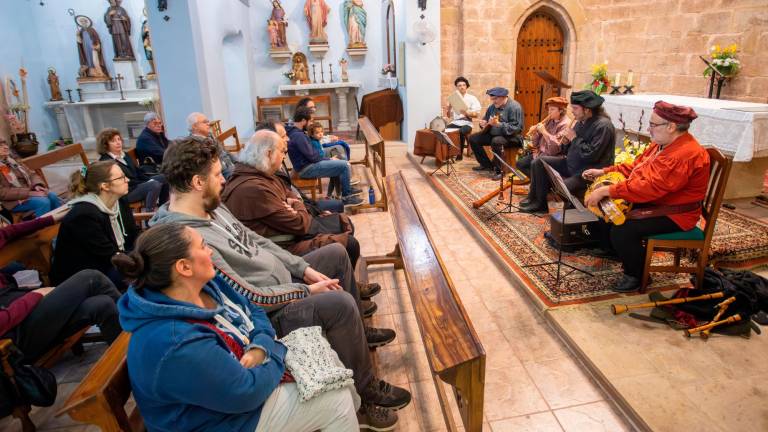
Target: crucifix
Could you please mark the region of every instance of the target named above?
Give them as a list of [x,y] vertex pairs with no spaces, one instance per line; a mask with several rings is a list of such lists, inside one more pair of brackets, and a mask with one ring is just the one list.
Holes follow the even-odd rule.
[[117,80],[118,87],[120,92],[120,100],[125,100],[122,87],[122,81],[124,78],[121,74],[117,74],[116,80]]
[[321,83],[325,83],[324,78],[323,64],[323,60],[321,58],[321,68],[320,66],[321,74]]
[[312,64],[312,71],[313,77],[312,82],[313,84],[316,83],[316,65],[314,64]]

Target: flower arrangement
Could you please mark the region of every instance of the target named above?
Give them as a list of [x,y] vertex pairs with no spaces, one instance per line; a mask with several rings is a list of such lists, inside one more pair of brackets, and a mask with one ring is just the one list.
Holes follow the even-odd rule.
[[[722,49],[720,45],[713,45],[710,50],[711,63],[723,76],[728,77],[736,75],[739,71],[741,66],[740,62],[737,58],[738,49],[738,45],[734,44]],[[709,76],[713,72],[711,67],[707,66],[702,74],[705,76]]]
[[632,162],[647,149],[648,145],[647,143],[642,143],[639,141],[634,141],[630,139],[629,135],[625,134],[622,148],[615,148],[615,165]]
[[295,73],[291,70],[292,71],[283,72],[283,75],[288,79],[291,81],[294,81],[295,77]]
[[591,73],[592,79],[589,83],[585,85],[584,89],[590,89],[598,95],[604,92],[610,88],[610,82],[607,77],[607,61],[602,62],[604,63],[598,64],[593,64],[591,68]]
[[65,139],[61,137],[57,140],[55,140],[51,142],[48,146],[47,150],[50,151],[60,147],[64,147],[65,146],[70,145],[73,143],[72,139]]
[[395,72],[395,68],[393,64],[391,64],[387,63],[389,64],[384,64],[381,70],[381,74],[383,75],[387,75],[389,73],[393,73]]

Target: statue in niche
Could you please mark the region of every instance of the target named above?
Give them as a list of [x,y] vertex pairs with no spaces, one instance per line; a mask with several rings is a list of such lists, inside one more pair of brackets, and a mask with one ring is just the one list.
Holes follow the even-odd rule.
[[135,58],[130,40],[131,30],[131,20],[126,11],[121,5],[121,0],[109,0],[110,6],[104,16],[104,20],[112,37],[115,55],[114,60],[135,60]]
[[348,48],[366,48],[365,39],[365,34],[367,23],[367,14],[364,8],[362,0],[346,0],[343,5],[342,18],[343,24],[347,31],[348,37]]
[[[270,35],[270,45],[273,50],[287,50],[286,27],[287,29],[288,24],[285,18],[286,14],[279,1],[280,0],[273,0],[272,3],[273,9],[270,17],[268,20],[268,32]],[[274,31],[276,35],[273,44],[271,33]]]
[[341,73],[341,81],[344,82],[348,82],[348,61],[344,58],[342,58],[339,62]]
[[308,70],[308,64],[306,55],[300,52],[298,52],[292,55],[292,71],[294,75],[293,80],[299,83],[309,83]]
[[310,30],[310,44],[328,44],[328,37],[324,27],[327,25],[327,19],[330,9],[324,0],[306,0],[305,4],[304,11]]
[[80,79],[86,79],[91,78],[103,80],[109,78],[103,56],[101,41],[95,29],[93,28],[91,19],[83,15],[77,15],[75,20],[78,27],[77,36],[77,42],[79,57],[80,67],[78,75]]
[[49,68],[48,71],[47,81],[49,85],[50,89],[51,95],[50,101],[59,101],[63,100],[62,94],[60,88],[59,79],[54,68]]
[[155,66],[153,58],[153,50],[151,44],[151,39],[149,26],[146,18],[147,14],[146,7],[143,11],[145,18],[142,23],[141,33],[142,43],[145,55],[151,69],[149,76],[155,76]]

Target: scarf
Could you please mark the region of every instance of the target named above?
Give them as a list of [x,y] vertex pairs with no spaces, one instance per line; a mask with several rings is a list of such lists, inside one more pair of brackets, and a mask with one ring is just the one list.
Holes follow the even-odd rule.
[[[9,157],[4,161],[0,159],[0,171],[12,187],[20,188],[21,187],[27,187],[31,186],[31,178],[26,168],[17,162],[13,158]],[[18,171],[21,175],[26,185],[23,185],[14,171]]]
[[110,152],[107,152],[108,155],[115,160],[120,163],[124,165],[128,165],[125,159],[125,153],[121,151],[120,155],[116,155]]
[[124,248],[126,233],[123,223],[119,205],[119,202],[115,202],[114,206],[111,209],[106,207],[106,206],[99,196],[93,193],[89,193],[71,200],[68,204],[71,208],[75,204],[82,202],[86,202],[94,205],[103,213],[108,214],[110,221],[112,230],[117,244],[118,250],[124,251]]

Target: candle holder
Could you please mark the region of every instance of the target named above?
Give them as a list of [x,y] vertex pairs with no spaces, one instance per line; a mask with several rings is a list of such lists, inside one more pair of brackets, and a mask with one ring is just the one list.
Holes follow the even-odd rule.
[[623,94],[625,95],[629,95],[634,94],[632,90],[634,86],[630,85],[625,85],[624,88]]
[[72,91],[71,89],[67,89],[65,90],[68,95],[68,103],[74,103],[73,99],[72,98]]
[[145,76],[141,75],[138,78],[138,88],[141,89],[146,89],[147,87]]
[[617,95],[621,94],[621,92],[620,90],[622,86],[617,86],[611,85],[612,90],[610,93],[610,95]]
[[316,80],[316,65],[314,64],[312,64],[312,82],[314,85],[317,81]]
[[79,102],[83,102],[82,91],[82,89],[78,88],[77,87],[76,91],[78,95]]

